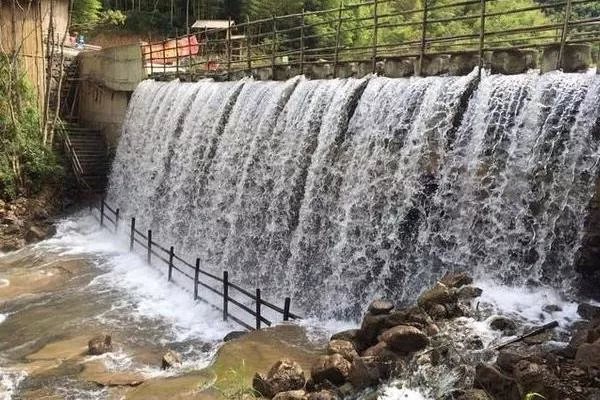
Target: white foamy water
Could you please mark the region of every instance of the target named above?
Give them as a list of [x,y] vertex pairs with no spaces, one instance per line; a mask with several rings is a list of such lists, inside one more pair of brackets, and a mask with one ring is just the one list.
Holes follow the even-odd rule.
[[22,381],[26,378],[27,374],[22,371],[0,368],[0,400],[11,400],[17,391],[18,387]]
[[[383,389],[383,391],[378,398],[380,400],[433,400],[432,398],[426,397],[418,391],[413,390],[402,387],[400,382],[395,382],[397,383],[393,383],[388,387]],[[399,387],[394,386],[399,384]]]
[[2,314],[0,312],[0,323],[4,322],[6,320],[7,316],[8,315]]

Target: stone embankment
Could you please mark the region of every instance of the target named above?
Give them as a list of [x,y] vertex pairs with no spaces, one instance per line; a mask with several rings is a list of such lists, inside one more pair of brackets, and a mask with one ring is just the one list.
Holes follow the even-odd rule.
[[38,195],[31,197],[20,197],[13,201],[7,202],[0,200],[0,251],[5,252],[18,250],[22,248],[27,244],[37,242],[55,234],[54,219],[58,209],[58,202],[61,198],[56,194],[56,190],[52,188],[45,188]]
[[[580,305],[579,312],[582,319],[573,323],[569,330],[560,329],[543,331],[538,335],[525,338],[519,336],[534,328],[505,316],[493,315],[492,311],[478,300],[483,290],[471,285],[473,280],[463,272],[446,275],[430,289],[421,294],[414,306],[396,307],[390,301],[378,300],[371,303],[359,329],[340,332],[332,336],[324,354],[317,359],[307,373],[293,360],[283,359],[274,364],[265,374],[257,373],[253,380],[253,388],[261,397],[277,400],[377,399],[377,392],[372,389],[396,379],[410,386],[429,389],[432,398],[443,400],[522,400],[528,393],[536,393],[548,400],[600,400],[600,308],[588,304]],[[517,338],[514,344],[503,346],[491,346],[468,325],[485,324],[488,331],[494,333],[496,342],[508,342],[508,337]],[[548,305],[543,309],[548,312],[561,311],[557,305]]]

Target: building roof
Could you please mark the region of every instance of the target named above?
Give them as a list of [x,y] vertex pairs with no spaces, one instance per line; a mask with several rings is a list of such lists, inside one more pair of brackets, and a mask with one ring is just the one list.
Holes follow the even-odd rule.
[[[229,26],[229,20],[197,20],[190,28],[203,29],[227,29]],[[231,21],[231,26],[235,25],[235,21]]]

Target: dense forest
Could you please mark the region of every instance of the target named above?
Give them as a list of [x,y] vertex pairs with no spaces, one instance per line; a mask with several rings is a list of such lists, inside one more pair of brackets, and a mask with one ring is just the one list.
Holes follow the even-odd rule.
[[[74,21],[80,30],[104,29],[123,29],[134,32],[146,32],[151,29],[156,34],[173,35],[175,31],[182,32],[197,19],[226,19],[230,17],[239,22],[289,14],[298,13],[303,10],[312,11],[335,9],[341,5],[340,0],[154,0],[75,0]],[[490,27],[506,28],[510,26],[530,26],[535,23],[558,21],[564,13],[561,7],[504,16],[492,18]],[[487,6],[489,13],[528,7],[538,4],[553,4],[556,0],[512,0],[510,1],[490,1]],[[395,12],[422,9],[424,0],[395,0],[379,4],[378,14],[384,15]],[[432,26],[434,33],[459,33],[472,32],[477,23],[475,19]],[[573,13],[575,18],[594,17],[600,16],[600,1],[574,5]],[[479,4],[451,8],[432,13],[431,18],[465,15],[479,10]],[[417,27],[388,30],[389,39],[401,40],[415,35],[418,31]],[[455,0],[428,0],[429,7],[455,3],[465,3]],[[389,24],[397,23],[399,18],[406,22],[419,19],[420,15],[417,13],[397,18]],[[368,14],[372,11],[367,7],[362,7],[355,12]],[[354,40],[362,41],[359,31]],[[360,0],[342,2],[345,3],[360,3]]]

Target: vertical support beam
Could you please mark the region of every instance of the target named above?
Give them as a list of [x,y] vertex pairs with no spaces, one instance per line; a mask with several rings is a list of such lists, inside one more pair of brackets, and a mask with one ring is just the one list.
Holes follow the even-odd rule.
[[169,283],[172,279],[173,262],[174,256],[174,247],[172,246],[170,247],[169,256],[169,261],[168,278]]
[[115,223],[114,232],[116,233],[118,232],[120,217],[120,210],[121,209],[117,208],[115,214]]
[[226,34],[227,36],[226,40],[227,62],[227,80],[231,79],[232,52],[231,39],[231,17],[229,17],[228,22],[228,26]]
[[478,76],[481,77],[482,72],[484,65],[484,57],[485,37],[485,33],[486,11],[486,4],[487,0],[480,0],[481,13],[480,20],[480,38],[479,49],[479,65]]
[[417,77],[422,75],[423,61],[425,53],[426,42],[427,32],[428,8],[428,0],[424,0],[422,20],[422,28],[421,39],[420,52],[418,64],[416,73]]
[[272,38],[272,47],[271,62],[272,78],[274,81],[275,77],[275,73],[276,55],[276,51],[277,29],[276,18],[274,14],[272,18],[273,23]]
[[152,45],[152,43],[153,45],[151,36],[149,39],[150,41],[149,45],[150,59],[150,74],[152,77],[153,73],[153,70],[154,50]]
[[569,24],[571,16],[572,10],[572,0],[566,0],[565,11],[561,39],[559,54],[558,53],[557,68],[558,70],[562,70],[564,61],[564,53],[568,32]]
[[163,40],[162,45],[162,58],[163,70],[163,74],[166,75],[166,50],[167,40]]
[[229,297],[228,292],[229,288],[228,275],[228,271],[224,271],[223,274],[223,321],[227,321],[228,319],[228,299]]
[[[178,34],[178,30],[176,29],[175,41],[176,57],[176,75],[178,79],[180,75],[179,72],[179,53],[178,38],[179,40]],[[189,37],[186,36],[186,40],[188,40],[187,45],[188,43],[188,51],[189,49]]]
[[152,230],[148,230],[147,235],[147,263],[150,264],[151,264],[152,248]]
[[104,200],[105,199],[101,198],[100,215],[100,226],[103,227],[104,223],[104,213],[105,205]]
[[342,18],[343,2],[340,2],[338,13],[338,21],[336,29],[336,41],[334,57],[334,64],[333,77],[334,79],[338,77],[338,71],[339,53],[340,39],[341,32]]
[[135,238],[135,231],[136,221],[135,217],[132,217],[131,220],[130,242],[130,252],[133,252],[134,248]]
[[377,58],[378,36],[378,0],[374,0],[373,7],[374,7],[373,12],[373,36],[372,59],[372,73],[375,74],[377,70]]
[[262,304],[261,295],[261,290],[257,288],[256,291],[256,329],[259,330],[261,329],[261,302]]
[[194,286],[194,300],[197,300],[198,298],[198,284],[199,280],[200,264],[200,259],[198,258],[197,257],[195,267]]
[[305,44],[305,10],[303,7],[302,12],[301,22],[300,39],[300,66],[299,64],[300,74],[303,75],[304,74],[304,70]]
[[206,70],[209,71],[210,71],[210,49],[209,44],[208,29],[205,27],[204,35],[205,39],[206,59],[207,60],[206,63]]
[[250,20],[248,14],[246,17],[246,25],[244,29],[244,34],[246,38],[247,60],[247,66],[248,74],[250,74],[252,69],[251,47],[250,32],[250,28],[249,30],[250,24]]
[[283,321],[289,321],[290,315],[291,298],[290,297],[286,297],[285,299],[284,306],[283,311],[284,309],[283,317]]

